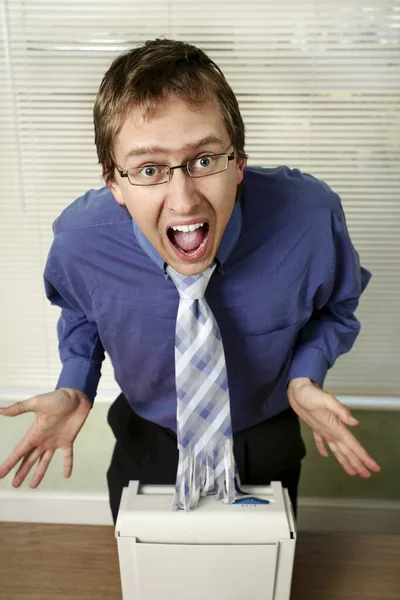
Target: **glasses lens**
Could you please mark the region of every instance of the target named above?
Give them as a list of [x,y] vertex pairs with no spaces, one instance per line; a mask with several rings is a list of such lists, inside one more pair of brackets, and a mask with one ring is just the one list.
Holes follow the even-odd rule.
[[169,167],[165,165],[149,165],[142,167],[128,170],[128,178],[131,184],[134,185],[147,186],[160,184],[169,181]]
[[196,159],[188,162],[188,173],[192,178],[201,177],[218,173],[227,169],[228,163],[228,158],[226,154],[216,155],[203,156]]

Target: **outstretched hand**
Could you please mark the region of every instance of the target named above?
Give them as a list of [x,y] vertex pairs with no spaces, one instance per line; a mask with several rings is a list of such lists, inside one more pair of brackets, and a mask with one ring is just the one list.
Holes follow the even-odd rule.
[[0,468],[0,478],[4,477],[23,459],[15,475],[12,483],[13,487],[19,487],[35,464],[38,463],[30,484],[31,489],[37,487],[43,478],[51,461],[55,451],[59,448],[63,450],[64,460],[64,477],[70,477],[73,465],[73,443],[84,423],[91,408],[90,400],[80,391],[68,388],[61,388],[55,391],[39,395],[12,405],[6,408],[0,408],[0,414],[9,417],[14,417],[29,412],[36,412],[36,418],[28,431]]
[[349,408],[342,404],[331,394],[321,390],[317,384],[306,378],[295,378],[288,385],[288,398],[291,406],[301,419],[311,427],[317,449],[323,457],[329,456],[325,443],[328,446],[345,471],[352,476],[359,475],[364,478],[368,478],[372,475],[369,471],[378,472],[382,469],[369,455],[364,448],[347,427],[355,427],[359,423],[351,414]]

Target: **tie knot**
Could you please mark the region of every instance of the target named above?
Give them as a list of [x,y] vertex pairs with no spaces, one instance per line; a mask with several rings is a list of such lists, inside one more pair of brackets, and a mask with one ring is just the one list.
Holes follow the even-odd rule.
[[175,285],[181,298],[185,298],[193,300],[197,300],[203,297],[212,274],[217,264],[213,263],[207,270],[199,274],[193,275],[184,275],[179,273],[169,266],[167,268],[167,273],[171,278]]

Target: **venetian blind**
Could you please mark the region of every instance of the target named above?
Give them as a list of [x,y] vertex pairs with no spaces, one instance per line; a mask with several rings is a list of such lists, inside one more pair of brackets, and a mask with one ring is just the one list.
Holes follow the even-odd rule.
[[[42,272],[52,237],[51,223],[63,208],[89,188],[102,186],[93,140],[92,107],[101,78],[116,55],[147,40],[162,35],[199,45],[219,64],[238,97],[246,126],[249,164],[298,167],[327,181],[341,196],[352,238],[364,264],[374,275],[357,313],[364,327],[352,352],[339,360],[326,382],[335,393],[398,395],[400,339],[399,297],[400,289],[400,2],[392,0],[345,0],[223,1],[81,0],[0,0],[1,12],[0,86],[1,168],[0,237],[1,300],[0,329],[0,388],[52,390],[60,371],[56,334],[57,308],[49,306],[43,291]],[[116,389],[109,362],[104,368],[100,389]]]

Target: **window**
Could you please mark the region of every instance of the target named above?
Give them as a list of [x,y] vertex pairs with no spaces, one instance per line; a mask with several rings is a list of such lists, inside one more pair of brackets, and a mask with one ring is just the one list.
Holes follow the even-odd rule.
[[[369,3],[358,0],[290,0],[280,3],[264,0],[246,2],[205,0],[198,2],[75,0],[67,3],[53,0],[0,0],[2,24],[0,54],[1,81],[0,98],[1,155],[0,250],[1,287],[0,370],[2,393],[11,397],[53,389],[61,369],[57,349],[56,326],[59,310],[46,301],[42,280],[43,268],[52,239],[51,223],[64,207],[89,188],[103,185],[93,142],[92,107],[101,78],[114,57],[125,50],[159,35],[186,40],[203,48],[222,69],[238,97],[247,130],[249,164],[298,167],[323,179],[341,196],[352,238],[364,265],[374,274],[357,314],[364,326],[352,352],[339,359],[326,384],[334,393],[389,395],[399,393],[400,320],[399,316],[400,262],[400,5],[397,0],[373,0]],[[116,390],[110,364],[105,365],[99,390]]]

